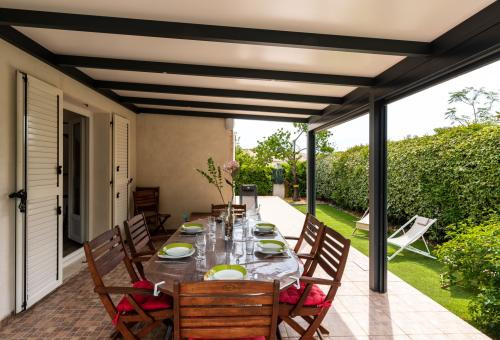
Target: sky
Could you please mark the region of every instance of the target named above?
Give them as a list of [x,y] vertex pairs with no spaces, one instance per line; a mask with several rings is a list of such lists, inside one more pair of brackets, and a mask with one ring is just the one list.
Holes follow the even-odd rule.
[[[435,128],[451,126],[451,121],[444,119],[448,106],[449,93],[460,90],[468,86],[478,88],[483,87],[487,90],[500,92],[500,60],[496,62],[414,94],[388,105],[388,139],[393,141],[403,139],[408,136],[420,136],[433,134]],[[368,144],[368,114],[329,129],[333,135],[331,140],[334,144],[336,150],[342,151],[356,145]],[[293,125],[289,123],[245,120],[237,119],[235,123],[235,131],[240,144],[244,148],[252,148],[256,146],[258,141],[270,135],[279,128],[293,131]],[[304,136],[299,143],[303,148],[306,144],[306,139]],[[468,110],[469,108],[457,106],[458,109]],[[500,110],[498,103],[493,109]]]

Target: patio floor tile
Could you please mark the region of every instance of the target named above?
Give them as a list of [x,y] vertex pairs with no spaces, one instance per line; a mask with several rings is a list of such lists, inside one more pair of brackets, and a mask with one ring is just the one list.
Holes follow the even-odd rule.
[[[342,284],[332,308],[326,316],[323,324],[331,333],[324,338],[329,340],[374,339],[427,339],[431,340],[436,339],[489,339],[485,335],[394,275],[389,273],[388,293],[382,295],[368,290],[368,258],[355,249],[351,248]],[[94,291],[90,276],[85,269],[68,280],[58,289],[29,310],[13,318],[8,325],[0,329],[0,339],[107,339],[113,330],[111,321]],[[302,227],[304,215],[279,198],[273,197],[259,197],[263,219],[276,224],[285,235],[298,235]],[[106,283],[112,285],[128,285],[127,274],[121,265],[107,276]],[[293,329],[281,323],[280,328],[282,336],[288,340],[297,339],[298,335]],[[165,328],[161,328],[147,338],[150,339],[164,337]],[[324,273],[318,272],[318,276],[324,276]]]

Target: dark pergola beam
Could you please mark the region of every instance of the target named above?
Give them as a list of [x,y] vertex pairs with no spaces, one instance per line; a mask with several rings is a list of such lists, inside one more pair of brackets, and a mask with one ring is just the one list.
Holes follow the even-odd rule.
[[268,100],[289,101],[309,103],[338,104],[342,104],[342,98],[338,97],[334,97],[313,95],[296,94],[273,92],[268,92],[241,90],[210,88],[195,87],[152,84],[124,82],[108,81],[95,81],[95,86],[99,88],[107,89],[133,91],[190,95],[209,96],[233,98],[259,99]]
[[330,106],[324,109],[322,117],[311,117],[310,122],[310,129],[321,129],[348,121],[366,113],[369,109],[368,100],[371,93],[376,100],[384,100],[389,103],[407,96],[482,66],[486,64],[500,59],[500,23],[497,18],[500,11],[500,4],[498,0],[482,10],[433,41],[433,54],[427,57],[408,57],[385,71],[375,78],[376,84],[370,88],[359,88],[346,95],[341,106]]
[[261,112],[284,113],[306,115],[321,115],[321,110],[301,108],[297,108],[273,106],[254,105],[227,103],[193,101],[181,100],[177,100],[158,98],[125,97],[121,97],[121,101],[126,103],[170,106],[213,109],[230,110],[254,111]]
[[289,117],[278,116],[256,115],[239,114],[218,112],[193,111],[187,110],[179,110],[156,108],[138,107],[139,113],[159,114],[166,115],[174,115],[190,117],[222,118],[242,119],[270,121],[291,122],[307,123],[307,118]]
[[179,39],[276,46],[354,52],[407,56],[412,55],[425,55],[430,53],[430,44],[422,42],[385,39],[285,31],[197,24],[99,16],[14,9],[0,8],[0,24],[18,26],[116,34]]
[[0,25],[0,38],[1,38],[32,56],[46,63],[79,82],[89,87],[94,89],[99,93],[108,98],[122,105],[132,111],[137,113],[135,105],[119,102],[119,96],[109,89],[99,88],[93,87],[94,80],[90,77],[76,68],[72,67],[63,67],[57,64],[56,59],[56,55],[44,47],[10,26]]
[[175,74],[198,76],[257,79],[285,81],[334,85],[359,86],[370,86],[374,84],[373,78],[353,76],[311,73],[270,70],[228,67],[190,64],[150,61],[118,59],[96,57],[61,55],[57,55],[57,64],[65,66],[103,69]]

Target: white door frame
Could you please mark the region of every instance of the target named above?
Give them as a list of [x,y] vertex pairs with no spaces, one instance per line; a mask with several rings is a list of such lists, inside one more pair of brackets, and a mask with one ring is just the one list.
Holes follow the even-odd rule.
[[[93,177],[94,160],[93,147],[94,149],[93,126],[94,125],[93,118],[93,113],[84,107],[65,98],[63,105],[64,109],[81,115],[87,118],[86,131],[86,137],[87,141],[86,145],[87,149],[85,153],[86,160],[85,179],[85,189],[86,195],[84,223],[87,227],[85,236],[86,240],[90,240],[94,238],[93,209],[93,204],[92,204],[94,197],[94,175]],[[77,252],[84,253],[80,250],[75,251]],[[68,254],[66,257],[70,256],[72,254]]]
[[[81,244],[87,240],[88,219],[87,212],[87,172],[88,168],[86,164],[88,160],[87,153],[87,144],[88,140],[86,127],[88,125],[86,117],[79,115],[77,119],[73,119],[68,122],[68,160],[67,168],[68,172],[67,190],[68,196],[67,214],[68,220],[68,238]],[[73,214],[75,202],[75,189],[73,177],[76,171],[74,159],[75,145],[75,132],[74,130],[78,123],[80,128],[80,179],[79,215]],[[75,233],[75,229],[79,230]],[[64,145],[63,150],[64,153]]]

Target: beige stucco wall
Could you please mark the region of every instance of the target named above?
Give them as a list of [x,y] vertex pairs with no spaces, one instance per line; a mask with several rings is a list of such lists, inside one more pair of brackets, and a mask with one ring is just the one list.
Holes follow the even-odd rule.
[[[210,211],[210,203],[220,203],[221,199],[216,189],[194,170],[197,168],[206,169],[206,162],[208,157],[213,157],[216,163],[221,164],[233,158],[233,137],[232,124],[226,124],[224,119],[141,114],[137,116],[137,186],[160,186],[160,203],[162,211],[173,215],[168,222],[168,227],[175,227],[181,222],[183,213],[187,213],[195,211]],[[230,189],[226,186],[225,195],[227,201],[230,197]]]
[[[0,321],[14,311],[15,263],[15,201],[8,198],[8,194],[15,190],[16,148],[16,71],[20,70],[59,88],[64,92],[64,96],[71,97],[83,103],[89,104],[95,118],[102,114],[107,115],[114,113],[120,114],[130,119],[130,168],[131,176],[135,179],[135,131],[136,123],[135,114],[125,108],[101,95],[67,76],[0,39]],[[102,173],[103,165],[95,161],[92,173],[94,177],[94,185],[98,187],[102,183],[109,183],[109,174]],[[94,206],[109,206],[109,197],[102,197],[98,190],[94,190]],[[107,214],[100,209],[99,214],[94,221],[94,216],[90,217],[94,225],[102,226]],[[104,158],[99,154],[102,149],[102,145],[95,145],[96,160]],[[94,119],[95,124],[104,120]]]

